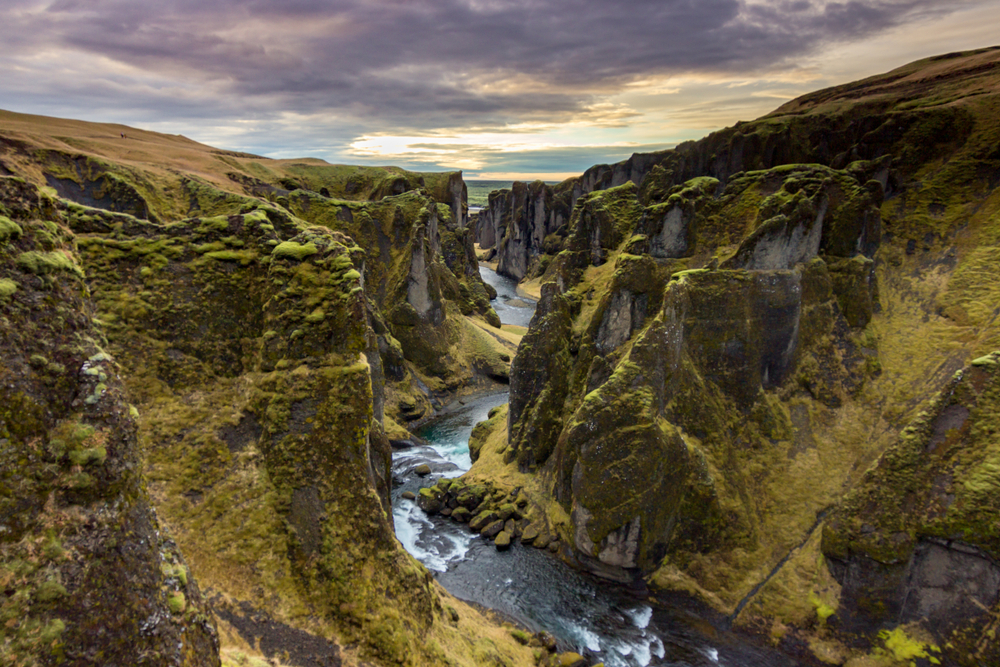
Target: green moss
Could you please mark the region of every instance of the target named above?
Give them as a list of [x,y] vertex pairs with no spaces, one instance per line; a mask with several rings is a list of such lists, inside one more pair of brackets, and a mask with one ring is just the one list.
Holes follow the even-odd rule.
[[0,278],[0,298],[10,298],[18,289],[18,283],[8,278]]
[[926,659],[930,664],[939,665],[941,661],[933,654],[941,654],[941,649],[935,644],[910,637],[902,626],[889,630],[880,630],[879,639],[883,641],[883,648],[879,653],[892,657],[896,661],[908,663],[911,667],[916,667],[916,659]]
[[103,447],[94,447],[96,448],[81,449],[70,452],[70,459],[73,464],[81,466],[90,465],[102,465],[105,461],[107,457],[107,450]]
[[810,604],[814,607],[817,618],[821,624],[825,624],[828,618],[836,612],[835,608],[825,603],[816,593],[811,591],[808,598]]
[[51,620],[42,627],[38,635],[38,645],[48,647],[54,649],[58,649],[58,643],[66,629],[65,623],[60,619],[56,618]]
[[522,630],[517,629],[513,629],[509,631],[511,635],[519,644],[528,645],[532,638],[531,634]]
[[994,354],[978,358],[971,362],[971,366],[981,367],[988,366],[992,367],[1000,365],[1000,361],[998,361],[998,355]]
[[222,215],[220,216],[201,218],[199,226],[199,232],[206,233],[221,231],[226,231],[229,227],[229,215]]
[[301,261],[307,257],[316,254],[318,250],[315,244],[311,243],[302,244],[292,241],[286,241],[275,247],[272,252],[272,256],[276,258],[286,257],[296,259]]
[[169,610],[174,614],[181,614],[187,609],[187,602],[185,594],[180,591],[171,591],[167,597],[167,602]]
[[50,579],[41,584],[36,590],[35,596],[38,601],[44,603],[56,601],[67,595],[67,590],[62,584],[55,580]]
[[194,247],[195,252],[202,254],[226,250],[226,245],[220,241],[214,241],[212,242],[198,245]]
[[243,266],[245,266],[256,260],[258,256],[256,252],[251,250],[224,250],[220,251],[213,251],[205,253],[205,257],[219,261],[236,262]]
[[42,252],[38,251],[28,251],[18,255],[16,260],[19,267],[23,270],[38,275],[44,275],[67,271],[83,277],[83,271],[69,253],[61,251]]
[[22,228],[16,223],[5,216],[0,215],[0,243],[5,243],[11,240],[15,240],[21,236],[23,232]]
[[671,282],[675,281],[682,282],[689,278],[709,273],[710,269],[692,269],[688,270],[680,271],[673,273],[670,277]]

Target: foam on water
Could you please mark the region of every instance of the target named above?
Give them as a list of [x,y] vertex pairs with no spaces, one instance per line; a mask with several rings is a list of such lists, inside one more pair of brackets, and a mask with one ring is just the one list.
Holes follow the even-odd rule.
[[576,624],[570,624],[569,627],[570,634],[578,641],[580,645],[591,651],[601,651],[600,637],[588,627]]
[[665,648],[661,639],[653,634],[643,632],[641,636],[631,639],[620,638],[615,642],[610,642],[603,649],[610,650],[604,663],[609,667],[617,666],[626,667],[646,667],[651,664],[653,655],[660,659],[665,658]]
[[643,606],[632,610],[626,610],[626,612],[632,619],[636,626],[641,629],[647,628],[651,620],[653,611],[651,607],[647,606]]
[[653,654],[658,658],[662,660],[665,657],[666,653],[664,644],[660,637],[654,635],[653,640],[650,645],[650,648]]
[[[450,564],[465,558],[472,540],[476,538],[475,534],[451,533],[438,534],[434,532],[434,524],[420,508],[410,500],[397,503],[393,510],[393,517],[396,534],[405,549],[429,569],[439,572],[445,572]],[[426,531],[431,531],[431,537],[436,537],[436,541],[430,542],[424,539]]]
[[421,524],[427,520],[421,517],[423,513],[413,502],[399,503],[393,509],[393,519],[396,536],[407,551],[430,569],[435,569],[432,556],[433,555],[416,545],[421,533]]
[[468,441],[445,445],[433,445],[430,447],[443,458],[457,466],[457,470],[441,474],[441,476],[447,478],[452,478],[460,476],[469,470],[472,464],[468,445]]
[[715,663],[719,663],[718,650],[713,648],[706,649],[706,656]]
[[649,643],[644,644],[639,644],[633,645],[633,657],[640,667],[646,667],[650,664],[651,658],[651,653]]

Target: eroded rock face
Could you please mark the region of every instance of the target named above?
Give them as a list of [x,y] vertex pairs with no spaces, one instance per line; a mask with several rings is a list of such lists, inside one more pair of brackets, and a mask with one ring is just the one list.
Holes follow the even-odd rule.
[[838,614],[844,626],[863,633],[884,622],[922,624],[952,656],[963,659],[972,654],[985,665],[1000,659],[995,642],[984,640],[1000,603],[1000,530],[995,522],[1000,474],[995,464],[998,453],[995,435],[1000,394],[1000,352],[978,359],[957,374],[927,411],[911,424],[831,516],[824,529],[822,547],[842,588]]
[[[268,587],[288,605],[316,596],[322,623],[364,643],[374,655],[384,650],[367,635],[372,623],[408,643],[403,626],[375,619],[384,600],[393,599],[394,614],[404,607],[409,627],[430,627],[435,595],[395,540],[389,514],[391,448],[380,424],[383,380],[379,340],[387,341],[387,356],[402,364],[400,346],[377,317],[377,307],[365,292],[365,253],[350,237],[321,226],[292,225],[276,229],[264,211],[212,219],[193,219],[169,226],[129,223],[115,234],[93,233],[86,219],[76,217],[92,292],[105,309],[106,327],[148,410],[145,438],[164,513],[201,527],[178,538],[181,545],[214,571],[237,571],[242,558],[252,558],[256,569],[232,579],[219,575],[213,585],[238,600],[247,579]],[[383,280],[406,294],[408,273],[394,273],[397,283],[373,269],[367,282],[373,288]],[[145,291],[141,309],[129,304],[138,283]],[[412,265],[412,257],[398,257],[386,273]],[[429,251],[432,241],[421,232],[414,243]],[[229,426],[218,427],[231,411],[240,418]],[[202,412],[199,400],[219,407]],[[355,608],[375,616],[354,617]],[[361,584],[356,573],[371,571]]]
[[587,396],[560,437],[556,457],[561,468],[571,467],[571,473],[563,476],[565,486],[558,488],[557,497],[572,507],[575,546],[583,554],[612,567],[649,569],[662,558],[675,520],[688,469],[687,451],[677,431],[657,419],[657,395],[648,389],[646,373],[636,365],[620,366],[609,381]]
[[513,442],[520,443],[509,450],[523,470],[546,462],[554,447],[556,439],[562,428],[562,407],[568,390],[571,359],[568,342],[571,320],[568,304],[555,285],[545,285],[528,331],[522,340],[512,364],[508,426]]
[[499,259],[498,273],[519,281],[526,276],[539,255],[545,252],[546,238],[561,229],[568,221],[572,206],[563,193],[559,193],[540,181],[528,184],[519,182],[514,184],[513,189],[491,193],[489,206],[479,213],[476,240],[484,248],[494,248]]
[[[878,234],[877,198],[850,175],[814,165],[747,174],[720,191],[715,179],[697,179],[674,190],[663,202],[644,207],[632,182],[580,198],[562,252],[547,270],[540,306],[513,365],[509,420],[510,454],[524,468],[551,471],[555,496],[573,517],[573,543],[580,561],[605,576],[627,580],[629,568],[652,573],[674,546],[746,539],[757,519],[753,502],[722,500],[739,496],[740,473],[717,473],[742,445],[733,431],[737,419],[760,420],[760,430],[775,430],[785,419],[766,396],[786,385],[803,358],[815,363],[816,346],[849,324],[841,312],[852,306],[850,324],[867,322],[873,300],[868,239]],[[735,247],[720,267],[715,253],[724,244]],[[838,364],[831,355],[820,363]]]
[[[637,153],[617,164],[592,166],[581,177],[557,186],[548,186],[548,197],[537,196],[537,201],[551,202],[533,218],[526,216],[517,233],[519,238],[551,233],[553,216],[563,215],[566,220],[580,199],[593,192],[615,188],[629,182],[639,187],[643,204],[663,203],[673,189],[697,179],[709,179],[725,187],[738,177],[785,165],[824,165],[837,170],[855,169],[860,182],[869,181],[888,194],[895,194],[900,188],[897,173],[889,168],[895,158],[897,168],[914,171],[934,152],[933,144],[947,149],[968,139],[973,127],[972,115],[963,108],[942,108],[931,111],[900,110],[887,123],[884,105],[863,103],[853,113],[817,115],[802,114],[800,110],[822,105],[830,99],[824,93],[802,98],[760,120],[717,131],[700,140],[683,143],[670,150],[652,153]],[[495,247],[500,266],[512,266],[510,277],[520,280],[524,253],[523,244],[501,244],[503,224],[497,224],[517,200],[514,190],[495,192],[496,202],[482,212],[481,219],[495,222],[479,226],[478,239],[482,247]],[[649,231],[653,256],[668,258],[687,256],[692,248],[686,232],[692,216],[676,201],[659,212]],[[788,259],[794,260],[794,255],[807,255],[815,239],[807,235],[795,239],[807,229],[779,231],[781,224],[773,223],[771,233],[784,236]],[[858,252],[869,255],[878,242],[878,230],[864,239],[851,238],[865,247],[835,249],[834,255],[850,256]],[[948,79],[970,75],[977,65],[973,59],[948,73]],[[531,225],[532,220],[544,220],[549,227],[543,232]],[[554,255],[562,248],[555,245],[549,253]],[[812,211],[814,222],[819,210]],[[755,261],[765,261],[763,254]]]
[[105,351],[108,343],[92,318],[93,308],[75,241],[55,203],[17,178],[0,178],[4,231],[0,241],[0,425],[0,480],[0,561],[16,586],[0,601],[6,636],[0,654],[4,662],[31,660],[44,664],[137,664],[153,655],[158,665],[219,665],[217,633],[195,580],[173,541],[162,532],[145,489],[137,431],[138,419],[120,380],[118,363]]

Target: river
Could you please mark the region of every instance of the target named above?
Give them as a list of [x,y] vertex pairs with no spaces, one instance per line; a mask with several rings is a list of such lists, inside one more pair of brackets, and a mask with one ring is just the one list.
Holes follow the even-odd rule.
[[[508,552],[498,552],[489,541],[469,531],[467,526],[437,515],[429,517],[412,502],[401,497],[403,493],[434,485],[438,478],[459,476],[471,467],[467,443],[474,424],[487,418],[489,410],[508,401],[507,391],[467,399],[464,405],[422,428],[417,434],[428,443],[395,452],[393,459],[393,514],[396,533],[404,547],[430,570],[449,592],[461,599],[491,608],[533,631],[545,630],[555,635],[561,650],[575,650],[593,663],[602,662],[608,667],[645,667],[649,665],[700,667],[782,667],[796,664],[787,657],[746,643],[736,635],[714,627],[690,612],[634,598],[622,587],[574,570],[547,552],[515,543]],[[503,322],[526,327],[534,310],[534,301],[518,296],[515,283],[484,267],[480,273],[499,292],[493,306]],[[433,474],[422,478],[414,473],[417,466],[427,463]]]

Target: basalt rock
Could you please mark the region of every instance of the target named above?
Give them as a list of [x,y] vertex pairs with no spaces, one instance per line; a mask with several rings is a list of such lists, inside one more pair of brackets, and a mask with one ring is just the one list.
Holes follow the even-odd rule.
[[553,238],[563,229],[569,219],[572,207],[565,193],[558,192],[540,181],[529,184],[516,182],[512,189],[491,193],[488,206],[478,216],[476,231],[476,240],[482,248],[494,249],[499,260],[498,273],[519,280],[527,275],[541,254],[551,253],[558,241]]
[[220,665],[216,629],[196,581],[173,541],[162,531],[146,490],[137,435],[138,415],[121,380],[120,371],[96,322],[76,242],[55,202],[17,178],[0,179],[5,234],[0,243],[0,377],[0,563],[11,578],[0,608],[5,628],[0,654],[6,664],[92,664],[93,655],[108,663],[134,664],[156,654],[159,664]]
[[[849,174],[818,166],[800,166],[749,174],[735,179],[719,193],[713,181],[698,180],[666,198],[668,203],[642,208],[634,184],[584,196],[574,211],[566,247],[547,272],[538,309],[512,367],[508,457],[526,471],[547,466],[554,472],[554,495],[573,516],[573,543],[582,562],[605,576],[628,579],[627,570],[654,571],[668,551],[678,525],[685,534],[705,518],[712,525],[721,520],[720,498],[735,492],[724,479],[715,477],[707,504],[697,503],[701,517],[686,516],[685,489],[704,487],[706,454],[696,441],[727,428],[729,410],[769,420],[773,410],[763,398],[789,381],[801,359],[813,359],[816,345],[836,329],[866,323],[876,286],[870,278],[832,280],[831,275],[851,276],[844,267],[867,266],[879,228],[878,199]],[[663,234],[655,229],[664,207],[680,210],[686,249],[687,259],[651,256]],[[720,267],[679,270],[727,243],[736,247]],[[753,524],[751,507],[742,507],[743,519],[730,524],[712,539],[732,539]],[[826,355],[821,362],[833,377],[846,377]],[[738,444],[722,438],[713,457]],[[840,314],[839,303],[852,307],[850,322]]]
[[[209,218],[193,218],[165,225],[122,213],[45,198],[24,182],[5,178],[3,240],[11,261],[44,285],[78,289],[82,317],[51,319],[68,329],[59,336],[79,336],[95,309],[101,315],[90,348],[80,342],[81,359],[45,351],[29,355],[47,376],[71,363],[89,388],[80,405],[98,405],[120,385],[101,348],[111,351],[123,370],[126,386],[144,416],[138,432],[161,515],[183,527],[174,546],[155,535],[156,522],[142,489],[135,427],[138,412],[119,406],[133,442],[119,447],[109,443],[128,440],[85,417],[57,441],[66,443],[64,457],[83,471],[72,475],[72,503],[116,502],[87,539],[93,565],[80,571],[81,583],[44,565],[47,607],[68,612],[24,626],[30,636],[76,657],[128,633],[135,649],[177,656],[177,664],[217,664],[218,646],[194,579],[200,567],[213,572],[212,588],[249,604],[263,589],[294,606],[323,590],[317,611],[322,634],[361,644],[371,657],[393,660],[413,640],[409,632],[432,632],[437,595],[396,541],[388,517],[391,446],[382,428],[384,366],[399,378],[402,349],[381,314],[394,297],[420,304],[430,326],[446,306],[430,284],[408,287],[412,265],[421,259],[429,273],[457,282],[440,257],[433,225],[449,210],[418,193],[387,197],[371,206],[334,204],[304,192],[288,194],[277,204]],[[289,207],[343,227],[380,220],[396,264],[369,263],[367,253],[345,234],[287,213]],[[145,543],[104,575],[103,540],[130,545],[130,539],[105,536],[105,518]],[[104,635],[77,619],[76,600],[55,606],[52,601],[67,595],[104,606],[115,620],[94,614],[91,623],[106,623]],[[49,539],[31,518],[42,510],[21,504],[4,513],[12,523],[23,523],[25,539]],[[18,250],[10,242],[30,239],[21,217],[39,218],[39,246]],[[15,280],[3,279],[3,299],[15,305],[30,293]],[[136,607],[120,608],[87,591],[98,583],[125,606]],[[44,212],[12,218],[22,198]],[[6,321],[4,335],[22,335],[25,323]],[[105,479],[104,471],[119,470],[121,455],[129,459],[128,470]],[[132,490],[127,502],[114,499],[122,483]],[[68,553],[81,554],[69,536],[58,537],[66,547]],[[393,612],[370,602],[394,598]],[[75,244],[56,247],[57,231]],[[355,574],[367,568],[372,571],[359,586]],[[344,526],[366,546],[345,538]],[[182,552],[196,564],[189,573]],[[14,615],[35,613],[19,606]],[[251,573],[242,563],[257,563]]]
[[[887,91],[866,97],[860,84],[825,90],[794,100],[762,118],[715,132],[700,140],[685,142],[670,150],[651,153],[637,153],[617,164],[592,166],[582,176],[556,185],[514,183],[512,189],[491,193],[489,206],[479,214],[478,241],[483,248],[494,248],[501,273],[518,281],[530,273],[528,266],[543,266],[563,248],[557,243],[545,249],[540,241],[566,223],[579,201],[591,193],[632,183],[640,188],[640,200],[647,205],[673,201],[652,215],[651,255],[670,259],[689,255],[693,246],[688,234],[693,202],[676,199],[678,187],[699,180],[698,188],[724,187],[744,173],[797,164],[816,164],[853,172],[862,183],[873,181],[889,195],[895,195],[933,154],[949,153],[962,146],[974,132],[976,114],[964,106],[912,105],[910,99],[931,94],[932,87],[958,81],[960,86],[995,68],[995,54],[988,50],[950,55],[938,68],[933,60],[915,63],[867,84],[870,91]],[[918,243],[922,234],[914,228],[902,232]],[[919,69],[939,70],[922,77]],[[838,109],[836,100],[851,100]]]
[[[551,254],[539,253],[534,274],[542,277],[542,301],[512,367],[508,439],[502,443],[488,421],[476,444],[536,474],[571,520],[526,527],[523,541],[573,552],[573,560],[604,576],[625,579],[642,573],[652,586],[694,594],[732,617],[736,626],[769,635],[788,649],[807,644],[825,659],[865,647],[871,657],[908,655],[969,665],[996,661],[987,627],[997,612],[991,469],[993,356],[982,357],[952,382],[951,374],[1000,344],[993,304],[1000,302],[1000,281],[994,280],[998,157],[995,84],[1000,49],[986,49],[921,61],[881,77],[804,97],[755,122],[744,123],[667,152],[594,168],[572,184],[572,214]],[[910,431],[899,431],[941,389],[945,391]],[[947,86],[950,104],[933,103]]]

